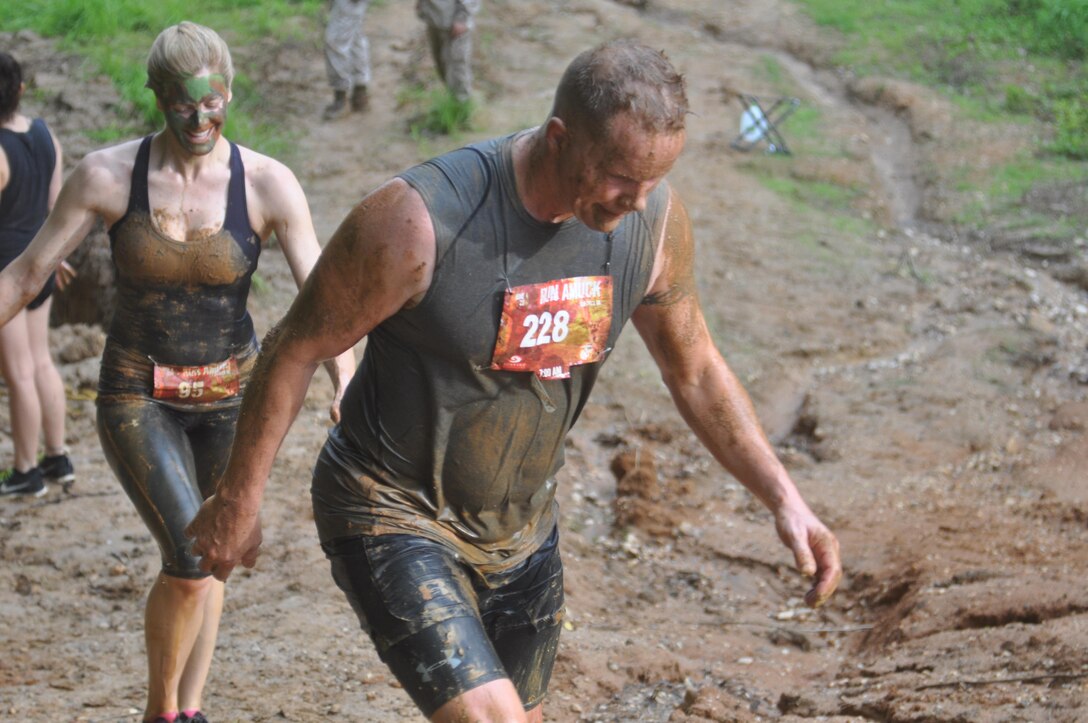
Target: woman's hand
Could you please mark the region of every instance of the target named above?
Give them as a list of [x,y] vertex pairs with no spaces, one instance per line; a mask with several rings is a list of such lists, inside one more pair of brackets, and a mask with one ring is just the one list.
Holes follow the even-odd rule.
[[67,288],[78,275],[77,271],[66,260],[62,260],[56,270],[56,283],[57,289],[62,291]]

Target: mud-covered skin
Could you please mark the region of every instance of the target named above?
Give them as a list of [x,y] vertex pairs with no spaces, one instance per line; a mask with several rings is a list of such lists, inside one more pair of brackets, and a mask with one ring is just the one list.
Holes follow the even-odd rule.
[[206,73],[183,79],[166,89],[159,101],[167,127],[185,150],[194,155],[205,155],[211,152],[221,135],[226,120],[230,91],[223,76],[217,73]]
[[547,691],[560,636],[564,602],[562,564],[558,548],[558,532],[554,528],[546,543],[518,567],[499,575],[481,575],[463,563],[449,547],[414,535],[366,536],[333,541],[322,545],[331,562],[333,578],[345,594],[380,655],[426,717],[452,699],[485,683],[509,677],[527,711],[541,704]]
[[685,420],[716,459],[774,513],[777,533],[784,544],[792,550],[798,570],[815,579],[805,598],[807,604],[816,608],[831,596],[843,575],[838,540],[809,509],[768,441],[746,392],[713,343],[696,293],[694,281],[694,242],[690,219],[681,200],[675,194],[671,195],[655,282],[632,319],[662,374],[662,378]]

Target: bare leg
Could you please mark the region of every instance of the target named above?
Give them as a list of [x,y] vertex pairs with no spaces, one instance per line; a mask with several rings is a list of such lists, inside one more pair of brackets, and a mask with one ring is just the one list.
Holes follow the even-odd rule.
[[203,689],[210,670],[222,611],[225,587],[223,583],[210,577],[211,586],[204,604],[203,622],[179,682],[178,692],[179,710],[200,709]]
[[[456,697],[439,708],[429,719],[434,723],[485,723],[527,723],[531,720],[523,709],[519,695],[509,679],[501,679],[484,684]],[[532,712],[541,711],[542,706],[537,706]]]
[[46,454],[62,454],[65,449],[65,424],[67,411],[64,384],[52,356],[49,345],[49,318],[52,298],[36,309],[27,311],[29,347],[34,363],[34,379],[41,410],[41,423],[44,439]]
[[22,310],[0,329],[0,371],[3,375],[8,388],[14,453],[14,469],[23,472],[28,471],[37,464],[37,455],[42,418],[41,408],[35,381],[35,365],[30,350],[27,312]]
[[206,604],[215,582],[213,578],[187,579],[168,576],[160,572],[149,594],[145,615],[145,641],[147,649],[149,682],[147,706],[144,717],[153,717],[161,713],[179,710],[179,685],[203,628]]

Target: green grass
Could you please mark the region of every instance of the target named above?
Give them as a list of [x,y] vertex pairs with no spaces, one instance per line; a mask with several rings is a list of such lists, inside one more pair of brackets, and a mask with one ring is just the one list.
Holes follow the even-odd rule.
[[[0,27],[8,31],[31,30],[43,36],[57,38],[62,48],[85,57],[91,66],[84,72],[105,74],[112,80],[123,100],[114,119],[93,135],[96,141],[105,142],[162,127],[162,119],[150,90],[144,88],[146,55],[159,31],[185,19],[214,28],[233,49],[269,39],[296,39],[308,24],[296,22],[299,17],[317,18],[324,6],[323,0],[160,0],[3,0],[0,5]],[[286,146],[286,135],[274,124],[263,120],[268,102],[252,84],[234,52],[236,74],[226,132],[232,139],[274,156]]]
[[797,0],[817,23],[840,31],[849,40],[839,59],[856,66],[896,67],[911,71],[917,68],[948,69],[951,61],[967,53],[981,60],[1006,60],[1023,56],[1022,50],[1031,55],[1081,62],[1088,51],[1088,0]]
[[1088,53],[1088,0],[797,0],[817,23],[840,31],[844,41],[835,61],[865,75],[878,74],[892,75],[943,88],[955,96],[973,117],[994,120],[1010,115],[1031,115],[1054,126],[1054,140],[1042,147],[1045,152],[1088,160],[1088,77],[1083,61]]
[[760,178],[761,183],[778,194],[805,206],[810,206],[832,211],[844,211],[849,207],[850,201],[858,196],[860,192],[837,184],[822,181],[800,180],[792,178],[764,176]]
[[859,217],[850,204],[864,191],[824,181],[800,179],[772,174],[773,169],[755,162],[747,167],[763,186],[789,202],[791,217],[805,219],[802,229],[792,232],[788,237],[790,245],[805,252],[813,268],[829,273],[836,272],[871,255],[872,251],[865,240],[874,237],[878,228],[873,222]]
[[757,77],[766,84],[772,87],[781,95],[786,95],[791,87],[788,74],[775,57],[768,54],[761,54],[758,67]]
[[434,136],[449,136],[457,140],[461,133],[473,130],[473,118],[475,111],[475,105],[472,100],[462,101],[454,97],[444,86],[431,88],[421,85],[414,85],[401,90],[398,94],[398,105],[405,113],[408,119],[408,132],[418,143]]
[[[971,225],[981,225],[994,215],[1016,212],[1025,194],[1037,185],[1077,181],[1085,178],[1086,172],[1084,164],[1060,155],[1040,157],[1036,154],[1025,154],[1011,162],[987,169],[984,182],[979,180],[976,173],[964,168],[954,186],[961,191],[977,191],[978,198],[966,205],[960,214],[960,220]],[[1034,217],[1023,216],[1022,223],[1038,226],[1053,226],[1057,219],[1042,216]],[[970,172],[972,177],[965,177]]]
[[960,205],[955,221],[975,226],[1018,214],[1024,193],[1037,185],[1088,178],[1088,74],[1084,62],[1088,53],[1088,0],[796,0],[816,23],[840,32],[840,41],[834,61],[860,75],[899,77],[940,90],[952,100],[958,115],[973,122],[1026,126],[1037,140],[1031,152],[981,173],[967,167],[952,183],[967,200]]

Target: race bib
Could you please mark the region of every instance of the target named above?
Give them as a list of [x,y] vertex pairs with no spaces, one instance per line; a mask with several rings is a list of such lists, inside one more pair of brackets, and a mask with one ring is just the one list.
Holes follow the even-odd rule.
[[211,402],[236,395],[240,389],[240,377],[236,359],[233,356],[227,360],[213,364],[193,366],[179,366],[154,364],[153,398],[172,402],[198,404]]
[[597,362],[605,354],[611,324],[612,306],[612,280],[610,276],[584,276],[516,287],[506,290],[499,329],[491,366],[495,370],[532,372],[542,379],[561,379],[570,377],[570,366]]

